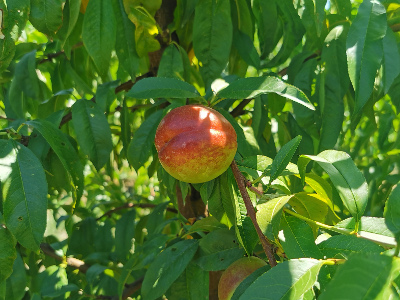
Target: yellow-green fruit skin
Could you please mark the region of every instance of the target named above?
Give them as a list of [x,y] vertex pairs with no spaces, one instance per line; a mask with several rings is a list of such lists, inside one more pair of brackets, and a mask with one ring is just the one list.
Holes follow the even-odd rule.
[[239,284],[248,276],[258,269],[268,264],[263,260],[259,258],[253,256],[251,257],[245,257],[238,260],[231,264],[223,273],[220,279],[218,286],[218,294],[219,300],[230,300]]
[[164,169],[172,176],[181,181],[191,183],[201,183],[209,181],[215,178],[225,172],[232,162],[237,150],[237,136],[233,127],[226,118],[214,109],[200,105],[186,105],[171,110],[161,121],[156,131],[155,140],[155,145],[158,152],[159,159]]

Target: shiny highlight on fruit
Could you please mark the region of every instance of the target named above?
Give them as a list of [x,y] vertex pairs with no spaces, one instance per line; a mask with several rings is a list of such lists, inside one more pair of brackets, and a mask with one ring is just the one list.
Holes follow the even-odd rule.
[[233,160],[237,149],[237,136],[233,127],[225,117],[215,110],[201,105],[186,105],[171,110],[162,120],[157,129],[155,139],[155,144],[160,162],[166,171],[172,176],[181,181],[191,183],[200,183],[210,181],[223,173],[229,166]]

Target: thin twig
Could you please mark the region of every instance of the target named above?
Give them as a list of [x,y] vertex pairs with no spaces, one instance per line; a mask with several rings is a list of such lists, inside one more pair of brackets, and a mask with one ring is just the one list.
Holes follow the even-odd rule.
[[[103,218],[103,217],[110,216],[114,213],[120,210],[136,207],[143,208],[153,208],[157,206],[156,204],[146,203],[127,203],[119,207],[117,207],[108,211],[101,216],[96,219],[97,221]],[[169,207],[167,207],[166,210],[174,213],[178,213],[178,212],[175,208]]]
[[237,165],[234,160],[231,165],[232,170],[242,196],[245,204],[248,215],[252,221],[257,233],[260,240],[265,253],[270,263],[271,267],[273,267],[277,265],[273,252],[273,246],[271,243],[263,233],[260,228],[257,222],[256,215],[255,211],[245,185],[245,180]]
[[230,113],[233,117],[237,117],[243,114],[244,110],[244,108],[252,99],[245,99],[237,105]]
[[66,262],[68,266],[70,266],[76,269],[79,269],[82,273],[86,273],[90,266],[85,263],[85,262],[78,259],[72,257],[68,257],[64,259],[64,257],[58,255],[55,251],[49,244],[45,243],[41,243],[40,247],[44,254],[53,258],[61,262]]

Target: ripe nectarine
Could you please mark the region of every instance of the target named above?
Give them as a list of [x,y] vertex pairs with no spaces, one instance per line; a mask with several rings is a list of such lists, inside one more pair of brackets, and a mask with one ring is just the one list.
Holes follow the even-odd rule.
[[222,174],[229,166],[233,160],[237,149],[237,136],[233,127],[225,117],[215,110],[201,105],[186,105],[171,110],[162,120],[157,129],[155,137],[155,144],[161,164],[170,175],[181,181],[192,183],[202,183],[213,179]]
[[238,260],[233,263],[223,272],[218,285],[218,296],[219,300],[227,300],[231,299],[236,289],[244,279],[258,269],[268,264],[263,260],[256,257],[252,256],[250,257],[245,257]]

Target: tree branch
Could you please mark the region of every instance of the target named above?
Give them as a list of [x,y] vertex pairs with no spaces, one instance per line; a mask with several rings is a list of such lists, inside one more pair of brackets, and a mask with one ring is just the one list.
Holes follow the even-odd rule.
[[251,219],[261,242],[262,246],[272,268],[277,265],[274,255],[273,250],[273,246],[263,233],[260,228],[257,222],[256,215],[255,211],[245,185],[245,180],[237,165],[234,159],[231,164],[231,168],[233,172],[235,179],[237,183],[245,204],[248,215]]

